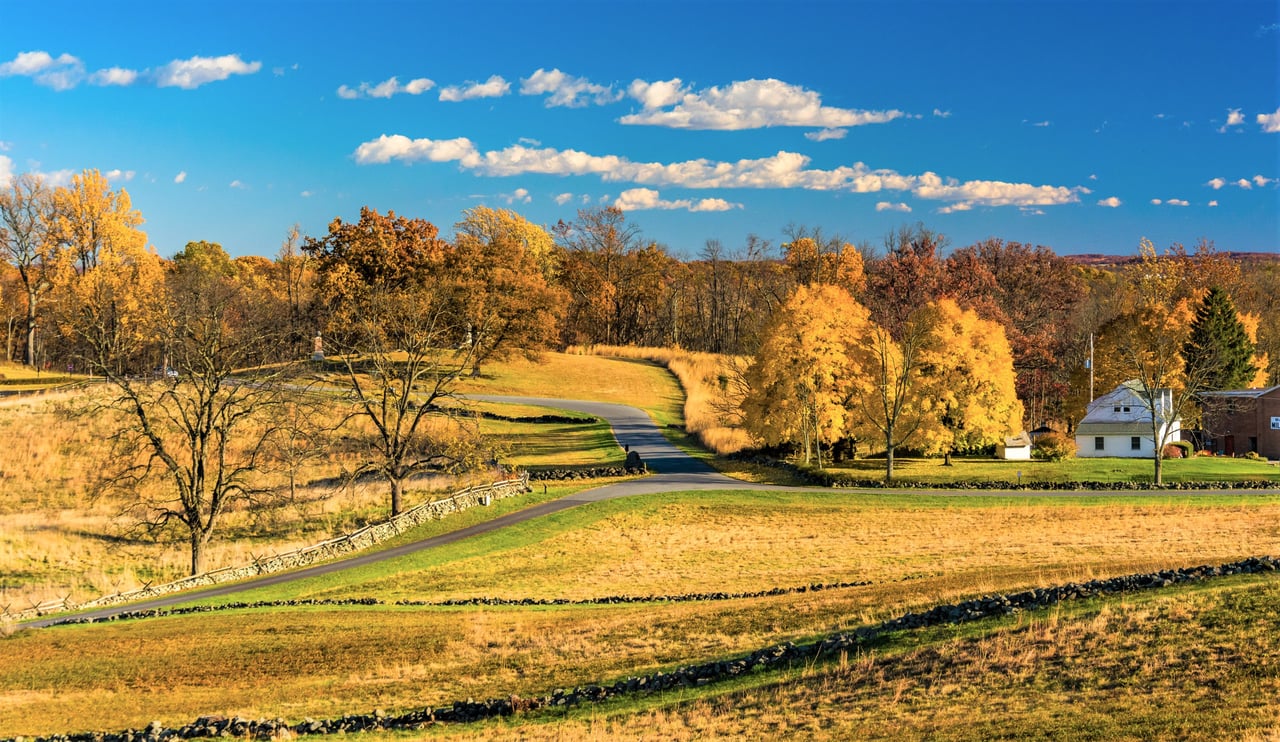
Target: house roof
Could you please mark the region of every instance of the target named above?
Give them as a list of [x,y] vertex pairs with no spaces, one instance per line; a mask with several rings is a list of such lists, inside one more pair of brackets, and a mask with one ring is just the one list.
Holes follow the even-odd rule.
[[1081,422],[1077,427],[1075,432],[1076,436],[1094,436],[1117,435],[1126,436],[1143,435],[1150,436],[1152,432],[1150,420],[1124,422]]
[[[1137,425],[1145,430],[1149,430],[1152,414],[1142,394],[1142,385],[1136,380],[1131,380],[1123,383],[1090,403],[1077,429],[1090,424],[1118,426],[1116,434],[1121,434],[1129,428],[1123,426]],[[1166,409],[1168,404],[1167,394],[1169,390],[1165,388],[1159,388],[1155,407],[1159,411]],[[1164,412],[1157,412],[1162,418]],[[1177,424],[1177,420],[1167,421]]]
[[1029,447],[1032,443],[1030,436],[1027,432],[1023,432],[1017,435],[1005,437],[1004,444],[1006,448]]
[[1223,390],[1202,392],[1202,396],[1224,397],[1231,398],[1250,398],[1254,399],[1266,396],[1280,389],[1280,385],[1276,385],[1268,388],[1247,389],[1239,390]]

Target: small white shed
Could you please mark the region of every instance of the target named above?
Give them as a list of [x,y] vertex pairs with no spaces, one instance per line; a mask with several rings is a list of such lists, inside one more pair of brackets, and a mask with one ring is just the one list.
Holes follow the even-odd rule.
[[1004,438],[1003,442],[996,445],[996,457],[1005,460],[1031,460],[1032,442],[1030,434],[1025,431],[1017,435]]

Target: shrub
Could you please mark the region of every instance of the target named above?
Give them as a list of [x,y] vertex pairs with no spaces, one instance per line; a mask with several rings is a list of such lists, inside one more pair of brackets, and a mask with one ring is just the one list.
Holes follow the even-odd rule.
[[1182,448],[1172,443],[1165,445],[1162,450],[1162,458],[1167,459],[1180,459],[1185,457],[1185,453]]
[[1250,460],[1264,460],[1264,458],[1258,453],[1254,451],[1251,451],[1244,454],[1243,458]]
[[1038,436],[1033,445],[1033,451],[1036,457],[1053,461],[1060,461],[1074,457],[1077,452],[1075,441],[1062,433],[1052,432]]
[[[1181,452],[1179,458],[1190,458],[1194,455],[1195,451],[1194,445],[1190,441],[1181,440],[1171,442],[1168,446],[1176,447]],[[1173,458],[1173,456],[1169,456],[1169,458]]]

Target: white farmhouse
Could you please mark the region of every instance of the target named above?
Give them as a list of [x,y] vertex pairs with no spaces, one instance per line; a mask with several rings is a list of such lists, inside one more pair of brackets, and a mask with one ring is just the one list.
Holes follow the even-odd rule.
[[[1152,437],[1152,413],[1140,392],[1142,386],[1136,381],[1131,380],[1120,385],[1113,390],[1090,403],[1085,416],[1076,428],[1075,437],[1079,457],[1116,457],[1149,458],[1154,455],[1156,442]],[[1172,415],[1172,391],[1161,388],[1158,392],[1155,414],[1157,420],[1161,421],[1160,439],[1166,444],[1181,439],[1181,420]]]

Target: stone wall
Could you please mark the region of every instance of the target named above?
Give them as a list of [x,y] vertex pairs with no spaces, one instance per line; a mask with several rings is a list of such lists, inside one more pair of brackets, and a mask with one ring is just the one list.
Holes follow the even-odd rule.
[[62,601],[41,604],[25,611],[4,614],[6,619],[20,622],[52,613],[117,605],[176,592],[250,578],[265,574],[307,566],[336,558],[374,546],[426,522],[440,519],[453,513],[479,506],[486,506],[495,500],[508,498],[529,491],[527,473],[517,478],[464,489],[446,498],[421,504],[383,522],[370,525],[343,536],[286,553],[261,558],[248,565],[224,568],[163,584],[106,596],[79,604]]

